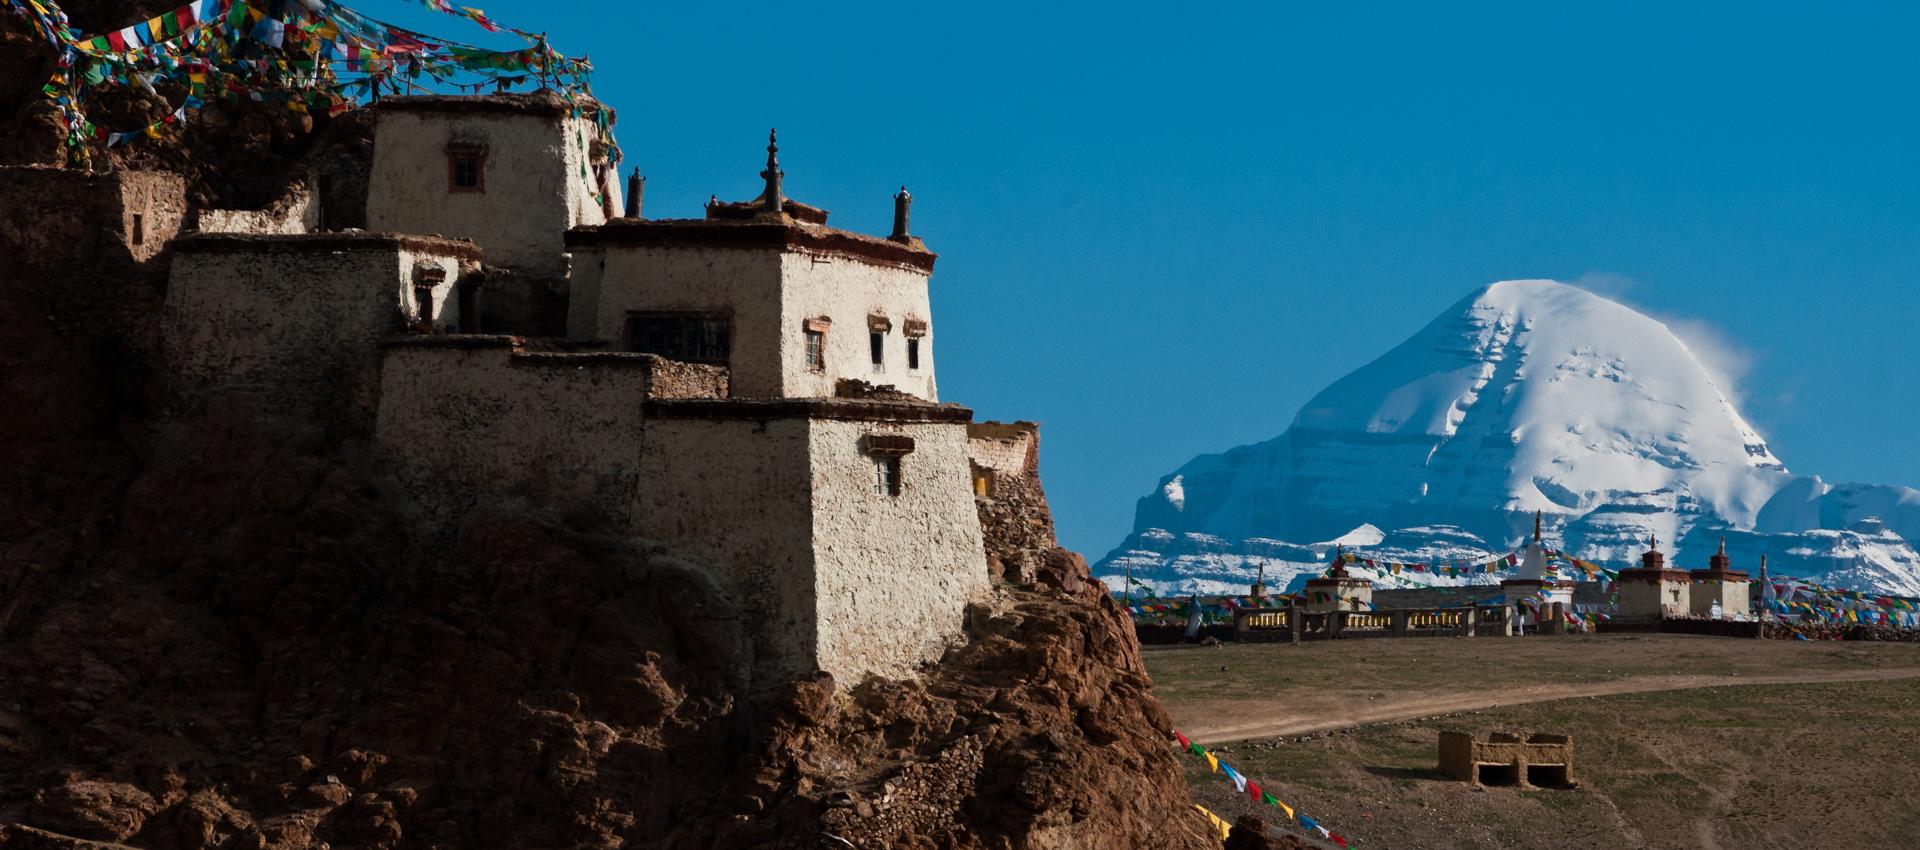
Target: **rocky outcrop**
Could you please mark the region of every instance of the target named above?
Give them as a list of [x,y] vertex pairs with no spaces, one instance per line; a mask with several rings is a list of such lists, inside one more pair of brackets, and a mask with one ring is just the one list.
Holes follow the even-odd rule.
[[[1169,731],[1125,619],[1072,554],[1051,549],[1027,586],[1005,586],[969,612],[969,641],[917,681],[864,681],[837,698],[829,680],[804,680],[764,705],[745,700],[750,654],[728,595],[671,554],[525,505],[475,512],[450,541],[413,538],[402,506],[349,446],[326,446],[309,426],[215,418],[166,432],[128,452],[99,454],[138,471],[66,478],[69,508],[8,540],[1,574],[9,590],[0,678],[0,847],[82,847],[98,841],[143,848],[496,847],[817,847],[834,835],[857,847],[1210,847],[1165,740]],[[66,467],[37,463],[43,491],[58,491]],[[10,457],[56,452],[13,441]]]

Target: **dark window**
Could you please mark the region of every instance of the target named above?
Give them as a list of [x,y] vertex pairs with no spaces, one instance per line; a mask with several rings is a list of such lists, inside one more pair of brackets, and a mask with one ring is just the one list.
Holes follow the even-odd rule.
[[920,340],[917,338],[909,338],[907,341],[907,365],[910,370],[916,370],[920,369]]
[[804,330],[806,351],[805,356],[806,367],[810,370],[819,371],[824,370],[824,332],[812,329]]
[[629,317],[627,347],[629,351],[655,354],[679,361],[725,365],[730,361],[730,321],[727,317],[696,313],[637,313]]
[[475,145],[453,145],[448,147],[449,192],[484,192],[484,167],[486,156],[485,146]]
[[884,364],[884,348],[885,334],[881,332],[870,332],[870,341],[871,361],[878,371]]
[[417,321],[424,323],[431,324],[434,318],[434,309],[433,286],[414,286],[414,295]]
[[458,326],[461,333],[477,333],[481,332],[480,313],[480,285],[476,283],[461,283],[458,290],[459,299],[458,306]]
[[132,222],[131,243],[135,245],[143,244],[144,240],[144,215],[139,213],[132,214]]
[[888,454],[874,457],[874,491],[876,495],[899,496],[902,489],[901,477],[902,459],[899,455]]

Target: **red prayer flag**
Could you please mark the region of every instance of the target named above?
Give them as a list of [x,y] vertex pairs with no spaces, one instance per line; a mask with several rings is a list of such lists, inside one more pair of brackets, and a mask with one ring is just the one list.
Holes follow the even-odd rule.
[[1176,739],[1183,747],[1190,746],[1190,741],[1181,733],[1176,730],[1174,733]]
[[193,26],[196,22],[194,14],[194,6],[190,4],[177,9],[174,14],[178,26],[183,31]]
[[120,31],[115,31],[107,34],[106,37],[115,52],[124,52],[128,49],[126,41]]
[[1248,794],[1253,801],[1257,804],[1262,803],[1262,792],[1260,787],[1254,781],[1248,780],[1246,789]]

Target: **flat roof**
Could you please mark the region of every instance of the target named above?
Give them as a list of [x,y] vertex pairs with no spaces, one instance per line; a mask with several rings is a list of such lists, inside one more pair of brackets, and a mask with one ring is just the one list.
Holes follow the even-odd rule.
[[[369,105],[378,112],[400,111],[457,112],[486,112],[543,116],[558,116],[570,113],[575,106],[553,91],[538,91],[527,93],[507,93],[468,95],[387,95]],[[582,97],[578,103],[583,112],[589,112],[602,107],[597,101]]]
[[172,250],[183,253],[344,251],[367,250],[385,251],[402,249],[478,261],[483,259],[482,248],[468,240],[436,236],[361,231],[283,234],[209,233],[196,232],[170,242]]
[[787,218],[765,217],[749,220],[703,219],[613,219],[602,225],[576,227],[566,232],[565,243],[568,250],[612,246],[655,247],[708,247],[789,250],[800,249],[845,256],[882,265],[914,269],[931,274],[937,257],[936,253],[908,244]]
[[972,420],[973,410],[956,404],[916,401],[827,398],[686,398],[682,399],[650,399],[643,403],[643,415],[663,419],[758,420],[801,418],[854,421],[895,422],[967,423]]

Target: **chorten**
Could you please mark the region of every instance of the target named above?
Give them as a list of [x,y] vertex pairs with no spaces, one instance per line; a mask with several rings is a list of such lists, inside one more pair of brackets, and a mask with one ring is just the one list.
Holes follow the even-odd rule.
[[1336,547],[1331,565],[1325,576],[1308,580],[1305,584],[1307,602],[1304,607],[1305,611],[1372,610],[1372,580],[1351,575],[1344,566],[1350,557]]
[[1747,619],[1752,615],[1749,592],[1750,582],[1746,572],[1732,570],[1725,548],[1725,538],[1721,537],[1717,554],[1711,556],[1708,569],[1690,571],[1691,613],[1695,616],[1710,616],[1714,602],[1718,601],[1721,609],[1721,617],[1731,619]]
[[1671,617],[1685,617],[1691,612],[1689,576],[1687,572],[1667,567],[1664,554],[1657,549],[1657,538],[1650,535],[1648,551],[1643,554],[1641,568],[1620,571],[1618,582],[1618,602],[1615,620],[1649,622]]
[[1539,627],[1544,622],[1556,630],[1564,625],[1564,613],[1572,608],[1575,583],[1570,581],[1559,580],[1550,573],[1543,541],[1542,514],[1536,510],[1533,534],[1525,549],[1522,562],[1514,577],[1501,581],[1504,602],[1510,609],[1525,599],[1522,611],[1538,611],[1537,617],[1534,613],[1521,613],[1517,622],[1521,627]]

